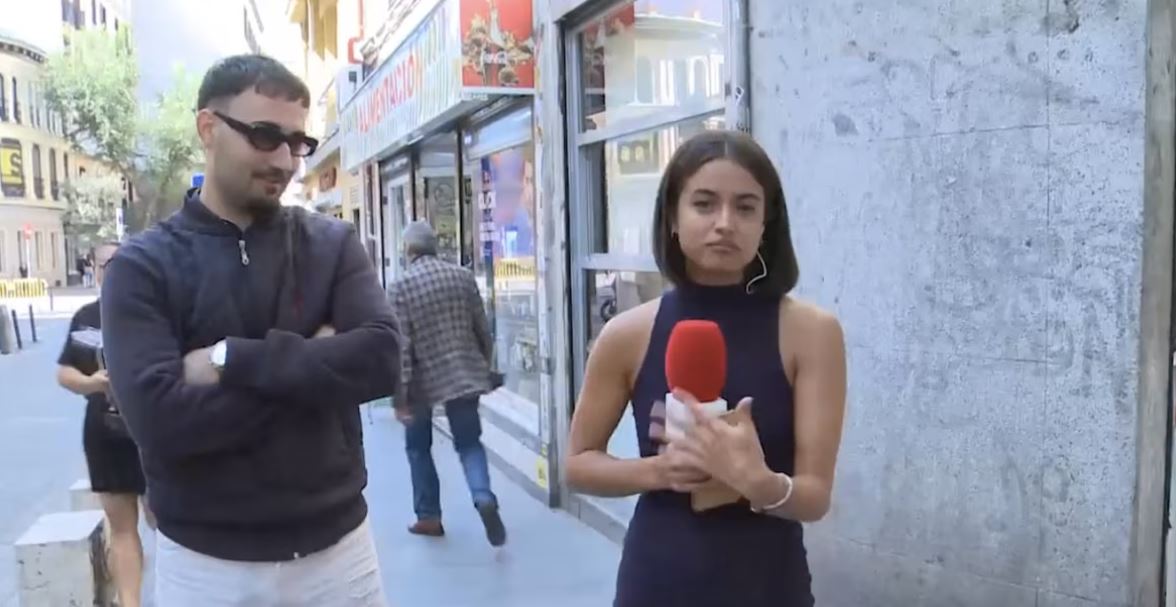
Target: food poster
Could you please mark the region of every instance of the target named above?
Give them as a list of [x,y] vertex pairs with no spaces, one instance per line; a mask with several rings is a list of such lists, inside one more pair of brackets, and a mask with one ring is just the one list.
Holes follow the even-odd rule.
[[462,85],[470,88],[533,90],[535,83],[535,45],[533,37],[533,17],[531,0],[460,0],[460,27],[462,46]]

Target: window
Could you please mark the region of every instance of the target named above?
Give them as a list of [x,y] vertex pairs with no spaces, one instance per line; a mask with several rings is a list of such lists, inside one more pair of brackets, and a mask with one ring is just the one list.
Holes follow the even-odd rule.
[[34,235],[35,269],[41,270],[40,269],[44,268],[43,232],[37,231]]
[[57,155],[56,150],[51,148],[49,152],[50,193],[53,200],[58,200],[60,196],[60,191],[58,179],[57,162]]
[[67,182],[71,179],[70,172],[70,167],[69,156],[68,152],[63,152],[63,179]]
[[686,81],[686,66],[698,59],[721,64],[726,42],[724,2],[684,3],[657,3],[649,1],[630,1],[588,20],[577,28],[575,36],[570,38],[575,47],[568,54],[578,65],[578,77],[570,94],[578,98],[580,107],[579,131],[618,129],[643,120],[656,120],[660,115],[673,120],[666,110],[672,110],[678,119],[705,111],[717,111],[723,108],[722,92],[715,87],[699,98],[682,97],[680,81]]
[[107,17],[105,5],[100,8],[100,21],[103,26],[107,26]]
[[20,107],[18,81],[14,75],[11,80],[12,84],[13,106],[13,112],[14,122],[19,123],[22,121]]
[[82,177],[86,175],[86,168],[84,167],[79,167],[78,172],[78,177]]
[[[719,69],[726,51],[727,37],[724,12],[728,1],[670,3],[645,0],[629,0],[571,26],[566,41],[567,68],[569,227],[573,386],[579,388],[588,351],[606,322],[617,314],[660,296],[668,284],[659,272],[652,254],[652,221],[657,189],[666,164],[682,142],[704,129],[722,127],[724,104],[721,87],[698,82],[696,62]],[[607,450],[622,457],[637,455],[631,416],[625,416],[624,425],[615,432]],[[630,516],[635,500],[589,500],[622,518]]]
[[8,120],[7,100],[6,91],[6,81],[3,74],[0,72],[0,122],[4,122]]
[[28,90],[28,101],[30,124],[35,128],[40,128],[40,106],[37,94],[37,89],[34,83],[30,82],[27,84]]
[[51,269],[56,270],[59,266],[58,243],[58,235],[55,231],[50,234],[50,245]]
[[91,17],[91,21],[93,25],[97,25],[98,21],[97,20],[97,13],[98,15],[97,9],[96,0],[91,0],[91,9],[90,13]]
[[32,148],[33,160],[33,179],[35,196],[39,199],[45,198],[44,181],[42,176],[41,147],[37,144],[33,144]]

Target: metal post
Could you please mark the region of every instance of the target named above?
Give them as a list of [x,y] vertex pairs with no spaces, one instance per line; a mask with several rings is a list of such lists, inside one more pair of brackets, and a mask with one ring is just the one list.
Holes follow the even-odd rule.
[[14,308],[11,312],[12,325],[16,340],[17,350],[23,349],[23,345],[22,338],[18,322],[18,318],[16,310]]
[[8,308],[4,305],[0,305],[0,354],[5,355],[14,353],[15,347],[15,338],[10,325],[10,316]]
[[37,343],[38,341],[34,311],[33,305],[31,303],[29,306],[29,314],[30,330],[31,338],[33,343]]

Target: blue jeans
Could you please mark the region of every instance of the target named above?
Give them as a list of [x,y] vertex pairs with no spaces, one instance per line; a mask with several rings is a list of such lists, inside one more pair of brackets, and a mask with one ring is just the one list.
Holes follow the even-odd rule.
[[[496,497],[491,490],[487,455],[480,441],[481,425],[478,409],[480,397],[476,396],[456,398],[444,404],[453,439],[453,443],[461,461],[467,483],[476,507],[497,505]],[[433,434],[432,415],[432,406],[415,409],[413,419],[406,429],[406,448],[411,472],[414,500],[414,510],[419,520],[441,518],[440,485],[431,450]]]

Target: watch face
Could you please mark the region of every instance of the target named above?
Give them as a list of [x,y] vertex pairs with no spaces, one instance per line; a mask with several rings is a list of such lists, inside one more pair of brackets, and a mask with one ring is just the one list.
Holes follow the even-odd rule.
[[227,348],[226,342],[222,341],[214,346],[211,353],[211,361],[214,366],[219,367],[224,367],[226,358]]

